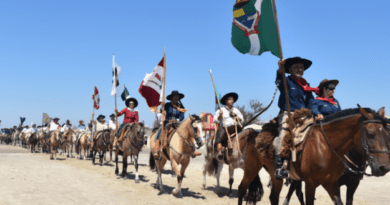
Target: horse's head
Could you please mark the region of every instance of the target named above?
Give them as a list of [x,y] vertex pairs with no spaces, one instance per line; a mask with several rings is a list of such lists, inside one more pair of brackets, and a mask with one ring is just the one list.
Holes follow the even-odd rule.
[[362,152],[371,168],[373,175],[378,176],[382,176],[386,174],[390,169],[390,164],[389,151],[390,147],[389,140],[389,133],[386,129],[386,122],[384,118],[385,112],[384,108],[379,109],[378,112],[370,113],[363,109],[359,105],[359,110],[362,116],[361,121],[362,124],[361,129],[361,144],[362,149],[358,150]]
[[202,146],[204,142],[203,129],[203,124],[201,118],[198,117],[200,116],[194,115],[190,115],[189,118],[191,122],[192,133],[193,133],[192,135],[197,143],[198,149]]

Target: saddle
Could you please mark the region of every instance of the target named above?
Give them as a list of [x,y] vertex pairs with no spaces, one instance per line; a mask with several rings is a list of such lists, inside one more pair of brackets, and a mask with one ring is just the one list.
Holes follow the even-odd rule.
[[294,134],[295,138],[293,140],[294,146],[296,147],[300,145],[305,139],[310,129],[314,123],[314,119],[309,117],[304,117],[300,120],[302,120],[302,123],[298,124],[296,124],[296,127],[292,130]]

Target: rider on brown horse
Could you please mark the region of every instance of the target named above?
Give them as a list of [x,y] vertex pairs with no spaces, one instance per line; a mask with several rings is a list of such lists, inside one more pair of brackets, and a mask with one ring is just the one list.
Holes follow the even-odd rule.
[[[136,109],[135,109],[138,105],[138,101],[134,98],[129,97],[131,96],[127,96],[127,98],[125,102],[126,106],[122,111],[118,113],[117,109],[115,109],[116,116],[118,116],[118,117],[124,114],[124,118],[123,123],[119,128],[116,139],[114,140],[114,145],[116,148],[117,144],[117,143],[121,143],[123,141],[123,137],[121,135],[122,128],[127,124],[139,123],[139,111]],[[120,139],[117,140],[117,137],[118,138]]]
[[320,120],[324,118],[326,116],[337,112],[341,110],[340,104],[339,103],[334,97],[334,95],[335,89],[339,82],[338,80],[329,80],[325,79],[318,85],[319,91],[319,95],[315,100],[310,106],[310,110],[311,108],[313,115],[317,117],[316,118]]
[[[180,123],[180,122],[184,120],[184,114],[187,110],[187,108],[186,110],[180,100],[184,98],[184,94],[180,93],[176,90],[175,90],[171,92],[171,94],[166,97],[166,99],[172,101],[165,104],[165,110],[166,116],[164,120],[164,127],[168,131],[164,133],[164,137],[166,140],[167,132],[170,130],[176,129]],[[160,143],[161,131],[162,129],[160,128],[156,137],[156,143],[154,156],[155,158],[159,158]],[[201,155],[201,154],[195,151],[194,150],[193,157],[195,157]]]
[[311,92],[319,92],[319,89],[310,87],[309,85],[303,77],[304,71],[310,67],[312,63],[310,60],[305,59],[298,57],[294,57],[285,60],[281,60],[278,62],[279,68],[277,72],[276,80],[276,84],[279,84],[280,98],[279,96],[278,106],[280,110],[278,117],[279,129],[278,127],[279,136],[275,138],[273,144],[275,148],[274,163],[275,163],[276,177],[277,179],[286,178],[288,177],[288,171],[283,168],[283,161],[280,155],[283,148],[283,139],[285,135],[285,131],[288,129],[288,125],[287,121],[288,115],[284,87],[282,74],[284,68],[286,73],[292,74],[285,79],[287,83],[289,100],[291,109],[291,115],[296,110],[303,108],[307,108],[314,102],[314,98]]
[[217,125],[217,123],[221,123],[221,125],[217,131],[215,142],[216,145],[217,143],[217,149],[218,153],[217,157],[220,159],[224,158],[223,157],[223,151],[227,145],[227,142],[228,138],[226,133],[225,126],[223,123],[222,117],[223,115],[225,121],[228,132],[230,135],[236,132],[236,127],[237,127],[237,132],[241,132],[242,131],[242,127],[241,126],[235,126],[235,124],[236,118],[241,123],[244,119],[242,113],[237,108],[233,107],[233,104],[237,101],[238,97],[238,94],[232,92],[227,94],[223,96],[221,100],[221,104],[224,105],[221,109],[217,110],[215,114],[214,121]]

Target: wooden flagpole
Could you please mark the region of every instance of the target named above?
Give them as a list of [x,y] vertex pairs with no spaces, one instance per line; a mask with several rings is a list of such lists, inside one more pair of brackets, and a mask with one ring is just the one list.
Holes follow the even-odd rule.
[[161,120],[162,120],[161,142],[162,142],[160,147],[160,151],[162,151],[163,145],[165,145],[165,139],[164,135],[165,131],[164,126],[165,108],[165,90],[166,72],[166,49],[164,46],[164,55],[163,60],[164,58],[163,73],[163,82],[162,99],[162,104],[161,102],[162,110],[162,116]]
[[92,139],[93,139],[94,135],[93,137],[94,131],[94,126],[93,121],[94,117],[95,105],[94,107],[95,103],[95,100],[93,100],[93,110],[91,119],[92,131],[91,129]]
[[[223,116],[222,114],[223,124],[225,128],[226,133],[228,137],[228,148],[231,149],[232,147],[231,138],[229,132],[228,134],[228,130],[225,122],[225,118]],[[215,85],[213,78],[212,72],[210,69],[210,73],[214,89],[215,93],[218,103],[218,104],[220,108],[220,110],[222,109],[218,95]]]
[[[115,79],[114,84],[115,94],[114,98],[115,96],[115,110],[117,110],[117,90],[116,86],[117,82],[117,74],[115,66],[114,68],[114,73]],[[118,121],[118,117],[115,112],[116,121],[116,131],[118,130],[118,126],[117,125],[119,125]],[[115,55],[114,53],[113,55]]]
[[[283,58],[283,55],[281,42],[279,26],[277,12],[275,1],[276,0],[272,0],[272,4],[274,17],[276,29],[277,37],[278,41],[279,53],[280,60],[284,59]],[[286,68],[282,69],[282,74],[284,87],[286,103],[287,107],[288,117],[290,119],[288,122],[289,125],[292,125],[291,112],[290,104],[289,99],[287,84],[285,73],[285,69]],[[295,162],[296,160],[295,152],[295,148],[293,145],[292,150],[292,161]],[[290,129],[291,136],[292,134],[293,139],[295,139],[294,133]]]

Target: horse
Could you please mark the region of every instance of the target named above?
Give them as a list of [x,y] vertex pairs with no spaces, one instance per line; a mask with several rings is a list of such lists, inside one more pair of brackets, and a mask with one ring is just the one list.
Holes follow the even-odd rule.
[[20,137],[21,145],[22,148],[27,148],[27,137],[31,135],[31,133],[21,133]]
[[92,162],[94,166],[95,164],[95,159],[96,153],[99,153],[99,160],[101,166],[103,162],[103,158],[106,152],[107,150],[108,152],[108,145],[112,143],[111,140],[110,134],[110,130],[109,129],[105,129],[105,130],[97,132],[95,136],[97,137],[95,137],[92,149]]
[[[113,143],[114,141],[114,140],[116,136],[116,130],[111,130],[110,133],[110,139]],[[112,156],[113,148],[113,144],[112,142],[108,147],[108,148],[110,155],[110,160],[112,163]]]
[[122,153],[122,177],[126,177],[127,175],[127,159],[129,155],[131,157],[134,156],[135,166],[136,171],[135,180],[136,183],[139,183],[138,164],[138,156],[140,151],[141,151],[144,144],[144,137],[145,129],[143,121],[142,123],[135,123],[131,125],[126,125],[122,128],[123,142],[120,144],[115,152],[115,164],[116,162],[115,174],[118,174],[118,155]]
[[38,136],[38,134],[36,133],[31,133],[31,134],[28,139],[29,140],[27,140],[31,147],[31,153],[34,153],[35,151],[35,146],[38,146],[39,141]]
[[86,159],[87,153],[90,148],[90,144],[89,143],[91,140],[91,133],[89,132],[81,132],[77,134],[77,140],[79,141],[78,146],[75,147],[76,153],[80,155],[80,159]]
[[48,143],[46,141],[48,133],[47,133],[43,131],[39,133],[39,144],[41,144],[42,149],[42,153],[46,152],[47,153],[48,153],[49,147]]
[[[161,177],[163,168],[167,160],[171,160],[171,165],[173,169],[176,174],[178,183],[176,188],[172,192],[172,194],[182,198],[181,187],[185,171],[190,162],[190,158],[195,150],[195,146],[193,141],[195,140],[199,149],[203,144],[204,139],[203,134],[203,124],[201,119],[196,115],[190,115],[189,118],[184,119],[178,127],[170,136],[167,140],[169,146],[163,148],[160,159],[154,159],[153,154],[155,151],[155,142],[156,132],[151,134],[150,141],[150,147],[151,151],[149,160],[151,169],[157,168],[156,172],[158,176],[156,186],[160,188],[160,192],[164,191]],[[179,169],[179,164],[181,164],[181,169]]]
[[[51,154],[50,159],[56,159],[57,149],[64,146],[65,145],[70,145],[69,142],[65,141],[66,142],[62,142],[62,139],[60,137],[60,132],[59,130],[55,130],[50,134],[49,138],[50,150]],[[54,154],[54,158],[53,156]]]
[[16,131],[13,135],[12,138],[13,144],[15,147],[17,143],[18,145],[20,141],[20,136],[22,132],[20,131]]
[[[349,109],[327,116],[320,124],[316,123],[312,125],[311,129],[308,133],[305,140],[300,146],[302,146],[302,151],[298,152],[297,161],[289,163],[291,171],[290,178],[292,179],[305,181],[305,197],[307,205],[314,205],[315,190],[319,185],[323,186],[330,196],[335,205],[342,204],[340,196],[340,192],[338,181],[342,174],[345,166],[341,157],[349,152],[354,147],[362,154],[370,167],[374,176],[384,176],[390,169],[390,163],[389,152],[387,148],[387,137],[382,134],[384,127],[383,118],[385,113],[383,107],[377,112],[367,108],[364,109],[360,107],[356,109]],[[272,204],[278,204],[283,181],[275,179],[274,163],[272,159],[273,149],[272,142],[274,137],[278,134],[277,130],[267,130],[263,129],[257,137],[248,144],[244,172],[244,176],[239,186],[238,200],[238,204],[241,205],[244,196],[248,187],[255,182],[252,180],[257,176],[260,169],[264,166],[270,175],[272,182],[272,186],[270,198]],[[275,118],[272,123],[277,126]],[[249,190],[248,196],[253,191]],[[262,187],[258,183],[256,187]],[[256,203],[252,198],[251,202]]]
[[[358,152],[354,147],[352,150],[347,153],[344,157],[344,162],[349,165],[349,167],[345,167],[342,175],[338,181],[339,188],[343,185],[347,186],[346,197],[346,205],[353,205],[353,200],[354,194],[360,184],[360,180],[362,180],[364,175],[362,172],[358,173],[351,171],[350,168],[351,168],[355,171],[361,171],[361,169],[365,168],[365,164],[366,162],[363,155]],[[283,205],[288,205],[292,195],[295,191],[300,201],[301,205],[304,205],[302,189],[302,181],[292,181],[287,195]],[[383,134],[389,136],[389,127],[384,130]],[[390,137],[388,137],[388,147],[390,144]]]
[[217,180],[217,193],[221,192],[220,191],[220,175],[224,164],[227,164],[229,168],[229,189],[228,196],[232,198],[232,185],[234,181],[234,171],[237,167],[243,169],[245,160],[245,154],[248,142],[247,143],[247,138],[251,136],[257,136],[258,132],[251,128],[241,131],[235,138],[232,138],[232,142],[233,150],[231,154],[228,154],[228,150],[226,148],[223,159],[218,159],[217,157],[218,151],[214,149],[214,145],[215,135],[211,136],[207,141],[206,145],[205,162],[203,169],[203,180],[202,189],[204,190],[206,187],[206,174],[215,176]]
[[75,131],[71,129],[67,129],[63,134],[62,139],[63,137],[63,142],[69,142],[65,144],[60,148],[63,150],[62,154],[72,158],[74,156],[72,155],[73,149],[73,142],[76,140],[73,138],[77,137],[75,135]]

